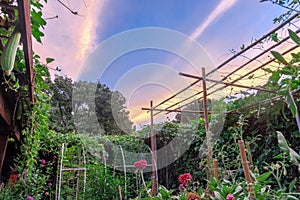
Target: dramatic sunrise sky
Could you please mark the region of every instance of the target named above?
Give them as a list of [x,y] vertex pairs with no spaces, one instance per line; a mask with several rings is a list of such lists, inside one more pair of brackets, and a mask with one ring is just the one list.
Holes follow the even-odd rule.
[[[61,0],[67,5],[82,16],[73,15],[57,1],[50,0],[45,6],[43,14],[45,18],[58,15],[58,19],[47,20],[47,25],[44,31],[45,36],[42,40],[43,44],[34,44],[34,50],[40,54],[42,58],[51,57],[56,59],[51,66],[62,68],[61,72],[52,72],[52,74],[66,75],[74,80],[81,79],[95,81],[99,80],[113,89],[125,82],[119,83],[121,77],[130,72],[137,78],[141,73],[137,70],[142,70],[149,84],[152,80],[152,87],[146,84],[142,84],[126,96],[132,114],[144,106],[148,107],[150,99],[156,103],[170,95],[180,88],[180,81],[171,80],[179,84],[178,88],[170,88],[165,85],[161,87],[155,83],[158,74],[165,79],[169,78],[167,74],[154,70],[164,66],[179,71],[194,73],[192,69],[178,67],[185,65],[184,61],[171,53],[157,50],[145,49],[141,51],[135,51],[121,56],[108,66],[101,76],[91,69],[82,74],[86,69],[80,69],[87,57],[98,44],[119,33],[133,29],[147,27],[157,27],[170,29],[186,35],[200,44],[209,56],[215,65],[219,64],[231,55],[229,49],[238,49],[243,44],[248,44],[255,39],[260,37],[279,24],[273,24],[273,19],[287,10],[267,2],[261,3],[257,0],[193,0],[189,1],[171,0],[82,0],[73,1]],[[131,116],[136,123],[142,123],[146,116],[139,113]],[[152,68],[152,71],[143,70]],[[143,96],[143,101],[139,100]],[[152,65],[148,63],[157,63]],[[134,69],[135,72],[129,71]],[[153,80],[151,78],[153,72]]]

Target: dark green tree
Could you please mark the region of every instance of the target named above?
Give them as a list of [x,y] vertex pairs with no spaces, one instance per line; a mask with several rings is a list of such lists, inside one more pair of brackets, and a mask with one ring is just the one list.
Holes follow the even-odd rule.
[[74,83],[73,90],[73,99],[72,97],[74,121],[77,132],[84,133],[93,135],[102,134],[103,130],[100,125],[98,121],[96,116],[95,105],[95,93],[97,85],[97,83],[93,82],[81,81],[79,81]]
[[73,84],[71,79],[67,77],[60,76],[56,76],[54,80],[50,85],[50,95],[52,95],[50,102],[52,108],[50,111],[50,120],[49,125],[50,129],[54,130],[58,132],[66,133],[71,132],[75,130],[74,122],[72,114],[72,90]]
[[76,130],[79,133],[84,133],[94,135],[101,134],[114,135],[118,135],[132,132],[132,123],[129,119],[129,112],[127,111],[125,106],[126,100],[120,92],[116,91],[112,91],[106,86],[100,83],[89,82],[85,81],[80,81],[73,83],[71,79],[67,77],[57,76],[51,84],[50,82],[50,94],[52,95],[51,102],[52,109],[50,112],[50,121],[49,126],[50,128],[59,132],[66,133],[71,132]]
[[101,127],[104,130],[105,134],[112,135],[118,135],[132,132],[132,123],[129,118],[129,113],[126,109],[125,102],[126,104],[126,100],[120,92],[116,91],[111,91],[105,84],[98,83],[95,96],[96,114],[99,123]]

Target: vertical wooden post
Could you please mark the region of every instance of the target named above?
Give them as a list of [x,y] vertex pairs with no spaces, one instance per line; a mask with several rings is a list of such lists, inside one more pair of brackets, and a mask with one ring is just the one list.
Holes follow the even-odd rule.
[[122,194],[121,187],[122,186],[118,185],[119,196],[120,200],[122,200]]
[[212,166],[212,154],[210,144],[210,139],[211,141],[210,134],[209,121],[207,103],[207,94],[206,79],[206,75],[205,68],[202,68],[202,80],[203,98],[204,116],[205,121],[206,139],[207,148],[208,152],[207,157],[208,163],[208,167],[209,171],[207,172],[208,176],[208,180],[212,179],[211,178],[211,172],[210,170]]
[[8,142],[8,137],[10,136],[6,134],[4,135],[0,135],[0,173],[2,172],[2,168],[4,163],[5,156]]
[[209,121],[208,116],[207,101],[207,92],[206,81],[206,77],[205,68],[202,68],[202,80],[203,96],[203,100],[204,112],[205,124],[205,128],[208,133],[209,130]]
[[18,8],[19,16],[23,16],[19,18],[19,22],[21,30],[22,38],[22,42],[24,46],[24,55],[27,73],[28,78],[29,94],[30,99],[33,105],[35,101],[34,94],[34,70],[33,63],[32,42],[32,31],[31,27],[30,6],[30,0],[18,0]]
[[247,159],[245,149],[244,141],[242,140],[238,140],[239,150],[240,148],[240,154],[242,162],[242,166],[243,166],[244,173],[248,187],[249,193],[250,191],[250,197],[249,195],[250,199],[251,199],[255,197],[253,188],[252,184],[252,180],[250,174],[250,172]]
[[216,180],[218,180],[218,163],[217,159],[213,159],[213,175]]
[[155,155],[156,151],[155,138],[154,130],[153,115],[153,103],[154,102],[150,101],[150,111],[151,125],[150,123],[151,129],[151,149],[152,167],[152,181],[153,181],[152,185],[152,189],[153,197],[156,197],[157,195],[157,187],[156,170],[155,166],[156,162],[156,158]]

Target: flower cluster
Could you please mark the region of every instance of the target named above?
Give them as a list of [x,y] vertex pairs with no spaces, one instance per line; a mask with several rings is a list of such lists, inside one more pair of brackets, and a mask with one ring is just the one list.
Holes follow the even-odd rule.
[[135,162],[134,161],[134,165],[136,169],[141,170],[145,169],[147,166],[147,161],[145,160],[140,160]]
[[46,165],[46,160],[42,159],[41,163],[42,161],[42,167],[45,167]]
[[226,196],[226,200],[234,200],[234,195],[233,194],[229,194]]
[[187,197],[186,195],[187,199],[188,200],[200,200],[200,196],[198,194],[193,192],[191,192],[187,193]]
[[31,196],[29,196],[28,195],[27,200],[33,200],[35,199]]
[[189,182],[192,180],[192,177],[190,173],[184,173],[186,174],[181,174],[178,179],[181,184],[185,187],[187,187]]

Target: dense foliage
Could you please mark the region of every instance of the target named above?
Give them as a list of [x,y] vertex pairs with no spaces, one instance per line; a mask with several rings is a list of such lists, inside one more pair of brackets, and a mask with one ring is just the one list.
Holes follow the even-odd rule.
[[85,133],[93,135],[101,134],[112,135],[117,135],[132,132],[132,123],[129,119],[129,115],[125,105],[126,101],[122,94],[117,91],[111,91],[105,84],[83,81],[73,82],[69,77],[56,76],[53,82],[50,82],[50,90],[49,92],[52,97],[50,102],[52,107],[50,121],[50,128],[59,132],[69,133],[76,130],[81,133]]
[[[255,93],[249,93],[243,97],[230,102],[227,106],[228,113],[220,136],[214,141],[213,152],[213,158],[218,160],[218,167],[219,179],[211,179],[210,164],[203,154],[201,147],[205,140],[204,119],[191,120],[182,120],[179,114],[174,122],[169,121],[154,125],[157,148],[160,149],[169,144],[176,136],[186,140],[186,135],[192,132],[195,136],[188,149],[174,162],[158,170],[159,194],[157,198],[150,198],[151,194],[148,190],[152,182],[146,184],[144,180],[150,180],[152,175],[143,173],[143,167],[136,169],[136,173],[128,174],[126,182],[122,172],[115,172],[113,166],[106,165],[101,162],[105,157],[108,163],[113,163],[117,160],[121,161],[121,156],[108,154],[120,145],[126,150],[133,152],[148,152],[150,127],[146,126],[130,135],[124,132],[131,132],[131,123],[128,118],[128,113],[125,108],[125,99],[120,93],[111,91],[108,87],[99,83],[79,82],[74,83],[68,77],[56,77],[54,82],[49,82],[50,76],[47,66],[41,62],[38,55],[34,55],[35,77],[35,95],[36,101],[32,109],[24,108],[28,99],[24,95],[23,102],[21,120],[25,120],[22,133],[22,144],[12,167],[17,176],[16,182],[6,182],[5,187],[0,189],[0,199],[12,200],[17,199],[54,199],[58,185],[59,166],[62,162],[64,167],[71,168],[85,168],[85,170],[70,170],[63,173],[63,179],[61,187],[61,196],[65,199],[119,199],[119,191],[126,197],[140,199],[198,199],[202,198],[219,199],[244,199],[254,194],[257,199],[297,199],[299,194],[300,160],[300,138],[298,118],[300,78],[299,73],[300,53],[291,54],[292,59],[288,62],[279,52],[272,52],[278,63],[283,68],[272,72],[269,80],[263,87],[279,91],[279,96],[267,95],[261,92]],[[246,143],[248,155],[252,155],[253,161],[250,165],[254,182],[254,192],[250,194],[244,178],[239,149],[237,141],[242,138]],[[37,1],[32,1],[32,29],[33,35],[39,43],[43,34],[41,30],[47,23],[42,17],[42,5]],[[13,72],[24,74],[25,66],[22,52],[18,51],[16,62],[17,67]],[[25,88],[18,88],[18,75],[17,79],[9,80],[6,84],[10,90],[21,91]],[[290,6],[293,10],[299,1],[271,1],[282,6]],[[10,13],[12,24],[7,24],[7,31],[3,31],[1,26],[1,33],[9,35],[12,30],[11,26],[15,20],[15,14]],[[290,30],[290,36],[296,44],[300,45],[300,38]],[[283,21],[291,12],[279,17],[276,21]],[[97,116],[97,122],[88,120],[90,116]],[[117,118],[125,130],[121,130],[115,120]],[[65,154],[61,156],[62,144],[65,144]],[[77,114],[81,121],[75,120],[73,111]],[[77,90],[81,95],[74,97],[73,92]],[[45,63],[49,64],[53,59],[48,58]],[[94,100],[89,94],[96,93]],[[186,109],[195,109],[195,104]],[[98,124],[104,130],[99,132]],[[175,152],[164,152],[169,155]],[[124,184],[128,185],[125,192]],[[112,104],[115,109],[112,113]],[[210,103],[216,103],[212,99]]]

